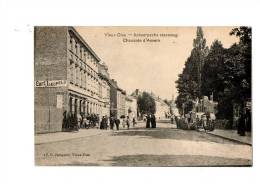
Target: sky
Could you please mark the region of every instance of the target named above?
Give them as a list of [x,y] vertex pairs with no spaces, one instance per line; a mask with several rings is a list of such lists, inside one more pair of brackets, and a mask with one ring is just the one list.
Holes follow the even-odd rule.
[[[126,90],[127,94],[131,94],[136,89],[149,92],[152,92],[164,99],[172,99],[173,95],[176,99],[177,93],[175,82],[178,78],[178,74],[182,73],[185,62],[190,55],[193,45],[193,40],[196,36],[196,27],[75,27],[75,28],[103,62],[107,64],[109,72],[111,78],[116,80],[120,88]],[[234,36],[230,36],[229,33],[233,27],[202,27],[206,41],[206,45],[210,47],[213,41],[218,39],[226,49],[239,40]],[[140,39],[142,42],[124,42],[123,39]],[[150,42],[146,40],[142,41],[147,38],[157,40],[157,42]],[[142,35],[133,36],[134,34],[142,34]],[[143,34],[153,34],[148,36]],[[159,34],[169,34],[162,36]]]

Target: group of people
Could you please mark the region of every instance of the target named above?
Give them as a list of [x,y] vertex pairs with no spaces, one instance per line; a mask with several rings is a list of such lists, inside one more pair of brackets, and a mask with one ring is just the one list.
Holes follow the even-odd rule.
[[122,118],[122,120],[113,116],[109,117],[107,115],[103,116],[102,116],[101,120],[98,114],[77,114],[77,115],[70,112],[64,111],[63,116],[63,122],[62,127],[64,131],[77,131],[81,128],[98,127],[96,128],[105,129],[109,129],[114,130],[114,128],[118,131],[120,126],[120,122],[122,122],[122,126],[124,129],[126,125],[128,130],[130,127],[131,121],[133,124],[133,128],[136,124],[136,121],[134,117],[130,120],[129,116],[125,117],[127,118]]
[[[109,128],[112,130],[114,130],[114,126],[116,126],[116,130],[119,130],[119,126],[121,122],[122,121],[122,126],[124,129],[127,125],[127,129],[131,128],[130,127],[131,121],[128,115],[126,118],[121,118],[123,119],[120,121],[121,120],[117,118],[112,116],[111,118],[110,116],[109,123]],[[136,124],[136,122],[134,116],[132,120],[133,126],[133,128]],[[107,121],[106,124],[108,125]]]
[[86,114],[86,115],[82,113],[83,114],[74,114],[70,112],[68,114],[67,111],[64,111],[63,116],[63,122],[62,126],[63,130],[74,130],[78,131],[81,128],[86,128],[90,123],[93,127],[99,124],[99,119],[100,119],[98,114]]
[[204,113],[198,113],[191,111],[190,112],[184,115],[180,116],[176,115],[172,115],[171,118],[171,123],[173,124],[175,123],[177,127],[177,128],[186,129],[197,129],[202,127],[205,129],[212,131],[214,130],[214,122],[216,119],[215,114],[213,113],[208,112]]
[[150,113],[148,114],[147,114],[145,118],[146,122],[146,128],[156,128],[156,118],[154,114]]

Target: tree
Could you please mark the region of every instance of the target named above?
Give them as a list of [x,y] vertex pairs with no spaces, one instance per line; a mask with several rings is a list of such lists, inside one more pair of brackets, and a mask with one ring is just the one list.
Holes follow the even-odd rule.
[[217,117],[220,118],[231,119],[232,117],[233,110],[232,105],[232,98],[231,98],[229,89],[226,85],[226,77],[225,73],[227,72],[227,67],[225,64],[226,60],[226,56],[228,52],[228,49],[224,49],[223,46],[220,41],[216,40],[212,43],[212,44],[210,48],[209,53],[205,59],[204,68],[203,66],[202,75],[202,93],[204,96],[208,96],[212,94],[214,94],[214,101],[218,101],[218,110]]
[[203,95],[209,96],[213,91],[214,95],[214,99],[218,102],[218,117],[232,120],[233,116],[233,104],[240,104],[241,107],[248,98],[251,98],[251,28],[245,27],[240,27],[238,28],[234,28],[230,33],[230,35],[237,35],[240,39],[239,44],[233,44],[229,49],[224,49],[220,41],[214,41],[210,49],[209,53],[205,59],[205,63],[202,72],[202,87]]
[[252,32],[251,27],[241,26],[243,27],[238,27],[231,30],[230,35],[234,35],[238,37],[239,37],[239,43],[237,48],[239,51],[237,55],[236,54],[236,58],[238,58],[241,66],[241,69],[244,70],[241,74],[241,86],[243,89],[242,93],[242,98],[251,98],[251,78],[252,72],[251,74],[252,57],[251,53],[252,43]]
[[222,98],[221,92],[223,92],[224,88],[223,89],[224,71],[224,61],[225,57],[224,56],[226,52],[221,42],[217,40],[215,40],[212,44],[210,48],[209,53],[205,59],[203,68],[201,74],[202,72],[202,95],[205,96],[210,96],[213,92],[215,100],[217,101]]
[[155,101],[152,96],[148,93],[147,92],[143,92],[141,96],[140,94],[137,99],[137,102],[138,108],[140,111],[140,112],[142,115],[146,113],[150,113],[154,114],[156,111],[156,105]]
[[[206,46],[206,40],[204,37],[203,32],[201,27],[197,27],[196,37],[193,41],[193,48],[190,55],[185,63],[185,66],[183,70],[182,74],[180,74],[178,80],[176,81],[178,93],[178,98],[177,96],[176,102],[177,108],[182,109],[184,103],[189,104],[196,99],[201,96],[201,73],[204,63],[204,59],[208,53],[208,49]],[[190,105],[187,106],[190,107]],[[187,109],[188,110],[191,108]]]

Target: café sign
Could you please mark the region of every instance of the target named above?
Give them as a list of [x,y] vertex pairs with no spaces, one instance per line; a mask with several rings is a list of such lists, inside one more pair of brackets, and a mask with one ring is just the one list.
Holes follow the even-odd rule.
[[35,81],[35,87],[40,87],[38,88],[43,87],[43,88],[46,87],[65,87],[67,85],[67,81],[65,80],[43,80],[39,81]]

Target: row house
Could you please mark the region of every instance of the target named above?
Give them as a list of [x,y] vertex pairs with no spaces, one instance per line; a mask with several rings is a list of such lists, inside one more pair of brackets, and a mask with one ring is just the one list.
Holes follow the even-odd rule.
[[126,100],[125,101],[126,96],[126,92],[120,88],[118,87],[117,83],[118,82],[113,79],[111,80],[110,81],[110,116],[112,116],[118,118],[122,118],[126,116],[125,112]]
[[61,26],[57,27],[41,26],[34,29],[35,44],[34,57],[34,71],[35,89],[34,93],[35,117],[35,132],[37,133],[62,131],[62,125],[63,117],[67,114],[73,114],[77,116],[87,114],[92,114],[107,115],[110,107],[110,91],[109,78],[103,77],[98,69],[103,67],[104,63],[101,64],[101,60],[89,45],[73,27],[69,27]]

